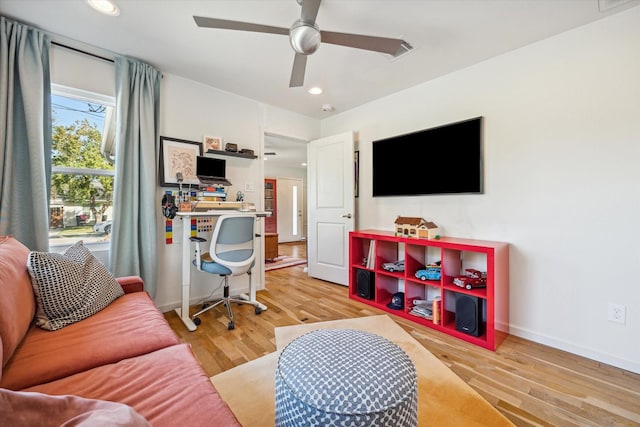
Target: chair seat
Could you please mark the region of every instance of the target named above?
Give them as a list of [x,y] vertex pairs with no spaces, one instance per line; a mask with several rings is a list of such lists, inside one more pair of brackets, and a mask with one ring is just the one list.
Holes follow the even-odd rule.
[[[228,268],[224,266],[213,261],[205,261],[204,258],[201,262],[201,269],[208,273],[222,275],[231,275],[232,271]],[[196,260],[192,262],[197,268]]]
[[[201,269],[208,273],[222,275],[231,275],[232,271],[228,268],[212,260],[209,253],[204,253],[201,257]],[[255,259],[251,264],[250,269],[255,266]],[[197,267],[196,259],[192,264]]]

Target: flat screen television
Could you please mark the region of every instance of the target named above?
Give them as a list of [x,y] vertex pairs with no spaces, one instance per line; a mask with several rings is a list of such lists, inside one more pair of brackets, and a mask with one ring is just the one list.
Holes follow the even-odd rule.
[[467,120],[375,141],[372,145],[373,197],[449,194],[475,194],[483,193],[482,116]]

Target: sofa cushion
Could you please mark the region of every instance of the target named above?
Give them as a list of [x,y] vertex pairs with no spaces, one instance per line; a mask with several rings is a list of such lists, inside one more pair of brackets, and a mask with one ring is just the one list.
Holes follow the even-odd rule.
[[0,389],[0,412],[5,424],[14,427],[49,426],[99,427],[125,426],[130,427],[152,427],[147,421],[131,407],[120,403],[91,399],[87,399],[71,395],[61,396],[53,396],[45,394],[32,392],[17,392],[4,389]]
[[30,280],[26,265],[29,252],[28,248],[11,236],[0,236],[0,351],[0,360],[4,367],[10,358],[28,330],[35,314],[35,302]]
[[33,325],[16,351],[14,357],[6,364],[0,383],[1,387],[15,390],[50,381],[105,364],[117,362],[124,359],[151,352],[181,342],[146,292],[134,292],[123,296],[95,315],[56,331],[47,331]]
[[222,399],[195,358],[188,344],[181,344],[163,349],[141,356],[124,360],[115,364],[102,366],[45,384],[37,385],[26,390],[56,395],[72,394],[91,399],[99,399],[120,402],[132,407],[149,421],[154,427],[173,426],[179,427],[218,426],[236,426],[240,425],[228,406]]
[[33,252],[29,254],[27,266],[31,277],[37,304],[36,324],[44,329],[54,331],[93,315],[106,307],[113,301],[124,294],[122,288],[103,264],[95,258],[91,252],[80,241],[69,248],[63,254],[46,252]]

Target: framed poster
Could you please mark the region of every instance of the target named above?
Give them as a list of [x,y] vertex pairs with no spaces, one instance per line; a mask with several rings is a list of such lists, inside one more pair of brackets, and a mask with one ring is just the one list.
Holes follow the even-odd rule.
[[160,136],[160,160],[159,177],[161,186],[178,186],[177,173],[182,173],[184,185],[199,185],[200,182],[196,174],[197,157],[202,155],[202,143],[190,141]]

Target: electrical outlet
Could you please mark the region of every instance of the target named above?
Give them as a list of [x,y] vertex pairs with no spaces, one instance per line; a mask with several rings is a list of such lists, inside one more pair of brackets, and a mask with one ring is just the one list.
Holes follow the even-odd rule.
[[615,323],[625,324],[626,320],[626,307],[621,304],[611,303],[611,301],[608,305],[608,320]]
[[255,191],[255,187],[253,183],[245,183],[245,192],[253,192]]

